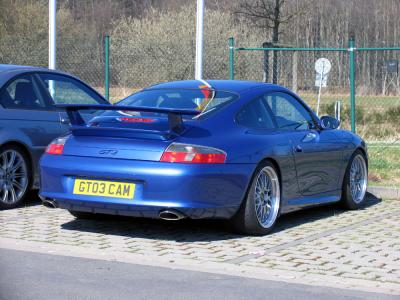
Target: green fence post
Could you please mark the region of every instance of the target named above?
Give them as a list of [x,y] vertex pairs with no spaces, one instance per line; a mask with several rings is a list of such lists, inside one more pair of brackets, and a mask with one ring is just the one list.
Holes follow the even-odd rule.
[[349,41],[349,47],[348,52],[349,50],[350,70],[350,93],[351,115],[351,130],[354,134],[356,131],[356,109],[355,88],[355,51],[356,51],[354,38],[350,38]]
[[232,80],[234,79],[234,46],[235,42],[233,37],[230,37],[229,40],[229,79]]
[[109,41],[110,39],[108,35],[106,35],[105,38],[105,46],[104,44],[105,50],[105,97],[108,101],[109,99]]

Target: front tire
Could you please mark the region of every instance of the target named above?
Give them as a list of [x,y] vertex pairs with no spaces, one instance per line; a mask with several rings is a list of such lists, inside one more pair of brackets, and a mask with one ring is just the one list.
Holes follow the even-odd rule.
[[30,189],[32,180],[31,181],[30,163],[29,159],[23,150],[19,146],[8,145],[0,148],[0,208],[4,209],[8,209],[16,207],[22,203],[27,194]]
[[364,154],[360,150],[356,150],[352,156],[349,162],[344,179],[343,185],[342,196],[342,202],[343,206],[347,209],[353,210],[357,209],[362,205],[366,198],[366,193],[368,181],[368,170],[366,158]]
[[232,219],[234,227],[238,232],[253,235],[264,235],[268,233],[273,229],[280,212],[280,197],[281,193],[280,188],[280,180],[276,169],[270,161],[266,161],[257,167],[245,199],[242,204],[238,212]]

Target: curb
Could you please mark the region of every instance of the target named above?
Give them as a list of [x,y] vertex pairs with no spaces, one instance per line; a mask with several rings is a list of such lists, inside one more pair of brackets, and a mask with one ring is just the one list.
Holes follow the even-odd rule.
[[376,197],[378,198],[396,200],[400,200],[400,188],[389,187],[371,186],[369,187],[368,188],[368,192],[372,194]]

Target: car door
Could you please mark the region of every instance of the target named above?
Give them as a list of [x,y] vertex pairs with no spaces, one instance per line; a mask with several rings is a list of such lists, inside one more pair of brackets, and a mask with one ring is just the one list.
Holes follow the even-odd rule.
[[281,92],[269,93],[266,100],[276,120],[277,126],[279,131],[289,133],[290,141],[292,145],[296,168],[297,178],[300,191],[302,195],[309,196],[334,191],[340,188],[338,185],[342,159],[343,145],[335,131],[331,130],[320,130],[309,110],[297,99],[293,96],[289,94]]
[[30,148],[33,160],[35,171],[37,167],[37,162],[48,144],[59,135],[61,129],[59,119],[59,113],[55,111],[53,106],[44,99],[39,91],[39,85],[33,73],[24,73],[16,76],[10,80],[0,89],[0,103],[2,107],[0,110],[0,132],[3,141],[15,141],[23,143]]
[[244,154],[248,155],[250,148],[253,151],[254,159],[258,161],[267,157],[271,157],[279,164],[282,183],[282,204],[284,207],[288,200],[301,197],[299,193],[294,159],[291,146],[287,141],[285,134],[277,134],[275,121],[264,97],[264,93],[262,93],[242,107],[236,116],[236,122],[246,129],[245,134],[248,136],[246,145],[243,145]]
[[[69,76],[60,74],[48,73],[38,73],[38,78],[41,82],[41,86],[45,92],[45,97],[49,98],[52,103],[56,104],[109,104],[103,97],[94,90],[83,83]],[[62,134],[68,133],[70,124],[67,114],[62,109],[58,109],[61,126]],[[86,121],[90,120],[99,112],[95,111],[82,111],[81,114]]]

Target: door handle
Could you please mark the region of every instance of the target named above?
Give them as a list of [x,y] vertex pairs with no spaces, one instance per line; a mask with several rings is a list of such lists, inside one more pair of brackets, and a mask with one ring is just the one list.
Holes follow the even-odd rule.
[[302,142],[309,142],[313,141],[317,138],[317,134],[313,133],[314,132],[309,132],[309,134],[308,132],[304,138],[303,138]]
[[67,118],[61,118],[60,122],[63,124],[71,125],[70,124],[70,120]]
[[298,145],[294,147],[294,151],[297,152],[302,152],[303,149],[302,148],[300,145]]

